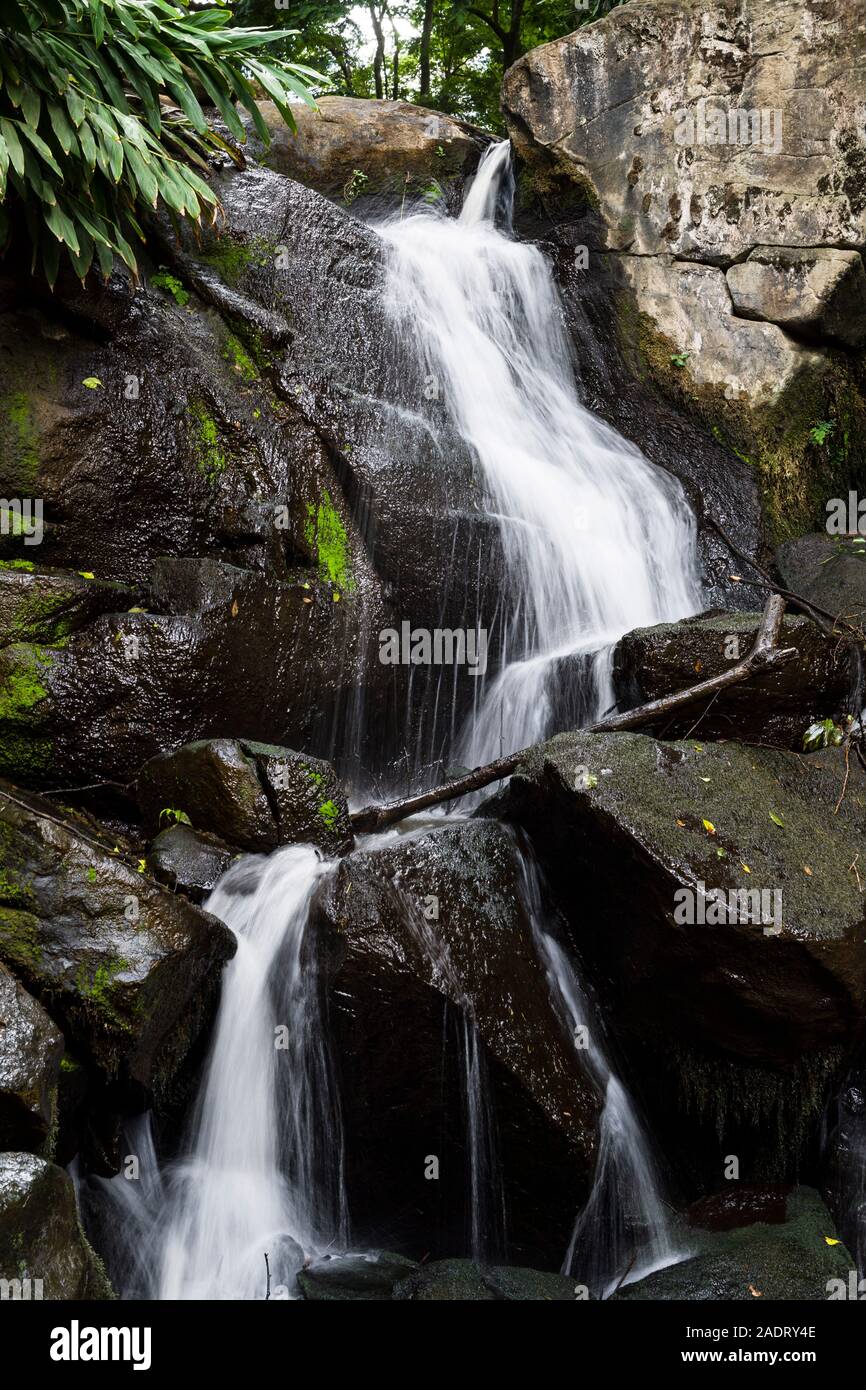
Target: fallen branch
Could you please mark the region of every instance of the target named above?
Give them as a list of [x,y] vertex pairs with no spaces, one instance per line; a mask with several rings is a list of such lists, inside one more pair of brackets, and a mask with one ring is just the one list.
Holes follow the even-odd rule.
[[[586,733],[614,732],[632,729],[740,682],[768,669],[784,664],[798,654],[795,648],[779,648],[778,643],[786,600],[775,592],[767,600],[754,645],[744,660],[720,674],[695,685],[652,701],[628,711],[608,717],[588,727]],[[354,832],[359,834],[375,832],[435,805],[457,798],[511,775],[530,750],[524,749],[429,790],[403,800],[379,806],[368,806],[351,814],[350,821]]]

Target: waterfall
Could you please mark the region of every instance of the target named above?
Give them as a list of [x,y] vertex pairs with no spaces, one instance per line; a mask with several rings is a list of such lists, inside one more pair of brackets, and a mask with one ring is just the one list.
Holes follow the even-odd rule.
[[657,1165],[652,1148],[625,1087],[612,1069],[605,1044],[603,1027],[582,986],[577,969],[546,925],[539,872],[533,860],[523,853],[523,895],[540,958],[546,969],[553,1002],[573,1039],[579,1059],[603,1100],[598,1151],[592,1191],[575,1224],[562,1267],[564,1273],[578,1277],[595,1296],[603,1297],[622,1283],[631,1282],[686,1256],[672,1240],[666,1204],[663,1199]]
[[[512,186],[510,146],[506,141],[488,148],[457,221],[427,207],[380,229],[391,250],[388,303],[396,333],[405,350],[419,355],[457,430],[480,466],[501,531],[510,597],[497,674],[489,680],[462,737],[456,759],[472,767],[540,740],[550,732],[549,684],[569,658],[575,681],[585,683],[587,720],[612,704],[611,647],[629,629],[684,617],[700,606],[694,519],[678,481],[650,464],[639,450],[579,404],[561,304],[549,266],[539,249],[508,236]],[[498,209],[507,223],[504,232],[496,225]]]
[[104,1207],[96,1222],[106,1227],[106,1207],[123,1221],[124,1248],[112,1251],[125,1295],[177,1299],[258,1299],[293,1296],[295,1276],[307,1258],[347,1242],[347,1217],[343,1185],[343,1144],[339,1106],[331,1079],[315,958],[306,933],[312,895],[329,866],[312,846],[291,846],[266,857],[250,856],[229,869],[205,905],[237,934],[237,953],[224,972],[220,1003],[205,1075],[189,1122],[189,1152],[163,1174],[159,1172],[148,1126],[140,1127],[133,1138],[142,1167],[141,1182],[129,1183],[124,1175],[95,1182]]

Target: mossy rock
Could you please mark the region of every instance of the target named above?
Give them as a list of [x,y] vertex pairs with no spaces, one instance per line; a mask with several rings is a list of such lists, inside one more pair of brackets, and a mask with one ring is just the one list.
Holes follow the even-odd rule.
[[49,1148],[56,1115],[58,1081],[64,1045],[63,1037],[41,1005],[29,995],[6,967],[0,963],[0,1150],[32,1150],[43,1154]]
[[4,1287],[3,1298],[67,1300],[103,1300],[115,1297],[103,1266],[85,1238],[79,1220],[73,1183],[64,1170],[32,1154],[19,1152],[0,1153],[0,1281],[9,1281],[11,1288]]

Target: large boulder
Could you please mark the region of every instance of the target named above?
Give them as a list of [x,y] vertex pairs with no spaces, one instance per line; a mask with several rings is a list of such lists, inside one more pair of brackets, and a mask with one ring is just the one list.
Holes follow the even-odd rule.
[[[706,696],[664,716],[643,730],[676,739],[693,732],[698,739],[735,738],[741,742],[767,744],[802,751],[804,733],[813,721],[853,710],[852,698],[857,668],[855,656],[846,646],[828,638],[807,618],[788,615],[783,621],[779,645],[796,649],[796,657],[711,697]],[[614,682],[620,709],[626,710],[717,676],[745,658],[755,643],[761,614],[712,612],[678,622],[632,631],[620,640],[614,653]]]
[[97,1076],[134,1105],[165,1098],[211,1016],[215,1005],[222,965],[235,953],[234,937],[220,921],[160,887],[121,856],[117,846],[99,840],[38,797],[28,796],[4,783],[0,789],[0,904],[0,959],[51,1012],[76,1056],[87,1061]]
[[[866,818],[866,775],[837,748],[806,756],[735,743],[659,742],[643,734],[563,734],[527,754],[499,808],[530,833],[570,922],[578,948],[610,1011],[612,1028],[631,1064],[662,1141],[675,1154],[685,1185],[698,1191],[719,1183],[726,1155],[737,1155],[743,1181],[785,1178],[796,1170],[797,1154],[815,1162],[819,1120],[828,1092],[861,1034],[866,988],[866,939],[861,881],[855,870]],[[695,1120],[685,1135],[681,1122],[684,1104]]]
[[[509,132],[524,165],[524,205],[543,210],[542,230],[560,244],[560,275],[570,283],[574,261],[590,256],[585,282],[604,280],[606,319],[648,400],[658,394],[729,447],[727,469],[736,473],[735,456],[744,459],[761,486],[767,529],[774,540],[796,535],[817,522],[827,496],[840,494],[863,471],[866,412],[861,329],[866,233],[862,143],[856,117],[866,98],[862,30],[847,0],[831,0],[806,16],[783,0],[634,0],[601,20],[527,53],[505,74],[502,100]],[[832,419],[848,434],[844,448],[825,450],[809,436],[816,422]],[[578,354],[586,358],[577,314],[573,332]],[[863,0],[855,0],[855,15],[864,18]]]
[[41,1149],[49,1140],[56,1117],[57,1087],[64,1044],[63,1037],[41,1005],[27,993],[6,967],[0,963],[0,1149]]
[[154,838],[146,857],[148,867],[157,879],[171,888],[184,893],[195,901],[201,901],[216,885],[232,861],[232,851],[216,837],[196,830],[182,822],[169,825]]
[[28,1152],[0,1152],[0,1279],[4,1299],[30,1301],[39,1299],[62,1300],[100,1300],[114,1297],[103,1266],[87,1242],[80,1225],[72,1180],[62,1169]]
[[308,842],[317,844],[326,852],[335,853],[352,843],[346,800],[332,767],[326,762],[304,756],[288,748],[230,739],[197,741],[146,762],[137,779],[137,793],[146,828],[153,835],[164,821],[164,812],[180,812],[198,829],[212,832],[228,844],[252,851],[268,851],[282,844]]
[[575,1301],[575,1280],[562,1275],[514,1266],[482,1266],[470,1260],[449,1259],[422,1264],[395,1286],[393,1298],[403,1301]]
[[735,311],[743,317],[774,322],[783,326],[790,332],[835,339],[850,347],[861,347],[866,337],[866,271],[861,253],[826,247],[808,248],[776,246],[761,246],[752,250],[746,260],[730,266],[726,276]]
[[821,532],[803,536],[784,543],[776,551],[776,562],[784,584],[833,616],[863,629],[866,625],[866,542],[854,538]]
[[471,174],[491,137],[465,121],[404,101],[385,101],[332,95],[319,98],[316,111],[302,106],[294,109],[297,130],[291,133],[273,103],[261,103],[262,116],[273,138],[262,159],[269,167],[332,198],[366,211],[372,203],[387,205],[417,199],[435,181],[444,191],[451,181]]
[[[502,1175],[509,1247],[519,1258],[558,1264],[566,1247],[576,1212],[586,1194],[594,1160],[599,1101],[555,1003],[536,949],[522,863],[510,834],[492,822],[472,821],[404,836],[354,851],[329,880],[319,911],[328,928],[330,1020],[340,1065],[343,1114],[347,1135],[347,1182],[354,1229],[362,1234],[388,1226],[410,1250],[452,1252],[467,1244],[467,1065],[477,1078],[474,1104],[483,1131],[488,1105],[496,1118],[498,1157],[492,1164]],[[487,1211],[488,1258],[496,1257],[495,1211]],[[482,1184],[492,1205],[497,1205],[495,1171]],[[473,1026],[481,1042],[476,1068],[470,1039]],[[424,1173],[430,1155],[439,1161],[435,1180]]]
[[612,1297],[622,1301],[664,1300],[789,1301],[826,1301],[841,1289],[847,1290],[854,1265],[850,1255],[838,1237],[832,1216],[813,1188],[800,1187],[787,1198],[785,1218],[781,1224],[756,1223],[720,1234],[711,1234],[690,1229],[692,1254],[681,1262],[654,1273],[621,1289]]

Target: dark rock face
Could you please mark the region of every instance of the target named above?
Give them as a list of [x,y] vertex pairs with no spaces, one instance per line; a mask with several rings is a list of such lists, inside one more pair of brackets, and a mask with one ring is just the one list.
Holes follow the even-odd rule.
[[[663,744],[640,734],[568,734],[535,749],[513,780],[501,808],[530,833],[570,924],[577,946],[610,1011],[612,1030],[625,1052],[655,1126],[692,1192],[716,1188],[724,1174],[724,1154],[738,1154],[744,1182],[787,1177],[795,1171],[795,1151],[814,1161],[818,1125],[826,1094],[861,1034],[866,973],[862,897],[851,866],[862,838],[866,782],[852,761],[847,794],[834,815],[846,772],[837,749],[806,757],[742,745]],[[683,1136],[682,1109],[690,1113],[690,1133]]]
[[[802,750],[803,736],[812,721],[849,711],[857,664],[849,647],[824,636],[808,618],[787,616],[783,623],[779,646],[796,648],[797,656],[786,664],[724,691],[717,697],[705,697],[645,729],[676,740],[692,732],[697,739],[721,738]],[[713,612],[676,623],[635,630],[621,639],[614,654],[614,681],[620,709],[626,710],[723,673],[749,654],[757,635],[761,614]]]
[[265,851],[287,843],[310,842],[333,854],[351,843],[346,799],[329,764],[280,747],[247,741],[218,739],[192,743],[148,762],[140,772],[137,783],[138,797],[146,827],[153,833],[159,827],[164,808],[171,807],[183,812],[196,828],[212,832],[228,844],[252,851]]
[[137,600],[136,591],[120,584],[85,578],[80,574],[38,566],[32,560],[0,561],[0,641],[4,646],[14,642],[57,643],[101,614],[133,606]]
[[[391,1241],[417,1251],[465,1249],[468,1175],[459,1042],[467,1020],[474,1020],[483,1045],[490,1097],[495,1105],[510,1249],[538,1263],[560,1262],[592,1168],[599,1101],[583,1074],[568,1033],[550,1001],[549,988],[536,954],[522,896],[521,867],[510,836],[500,827],[479,820],[389,841],[381,848],[360,849],[341,863],[319,909],[331,930],[330,1019],[340,1064],[342,1099],[347,1138],[347,1179],[354,1229],[366,1236],[386,1228]],[[439,1179],[425,1180],[427,1156],[439,1157]],[[452,1006],[450,1030],[445,1000]]]
[[722,1234],[711,1235],[690,1231],[696,1253],[681,1263],[657,1272],[620,1290],[613,1298],[626,1301],[659,1300],[724,1300],[749,1302],[760,1296],[763,1301],[826,1301],[839,1287],[846,1288],[853,1263],[847,1249],[838,1240],[832,1217],[815,1190],[802,1186],[789,1195],[784,1224],[754,1224]]
[[407,1278],[419,1267],[416,1262],[388,1251],[365,1256],[352,1255],[318,1259],[306,1266],[297,1276],[299,1287],[306,1301],[386,1301],[391,1299],[395,1284]]
[[45,1145],[56,1117],[56,1093],[64,1039],[38,1001],[31,998],[10,972],[0,963],[0,1150],[25,1149],[39,1150]]
[[152,842],[147,855],[147,867],[159,881],[199,902],[212,890],[231,863],[232,851],[215,837],[195,830],[181,823],[173,825],[161,831]]
[[297,132],[289,131],[273,103],[262,103],[262,114],[273,139],[262,159],[271,168],[365,214],[371,208],[413,202],[434,180],[443,188],[473,172],[490,137],[463,121],[407,102],[328,96],[319,99],[316,112],[300,106],[295,114]]
[[848,537],[831,535],[819,532],[786,542],[776,551],[776,562],[784,584],[837,617],[862,627],[866,622],[866,545]]
[[861,1275],[866,1275],[866,1064],[862,1055],[854,1063],[827,1112],[827,1140],[824,1151],[823,1191],[835,1215],[845,1242],[855,1257]]
[[779,1224],[786,1220],[787,1202],[790,1189],[782,1185],[754,1186],[733,1182],[727,1190],[709,1195],[690,1206],[687,1215],[689,1225],[713,1231],[727,1231],[759,1223],[766,1225]]
[[4,1296],[15,1298],[66,1300],[100,1300],[114,1297],[103,1267],[84,1237],[78,1218],[73,1183],[62,1169],[30,1153],[0,1153],[0,1280],[11,1281],[12,1291]]
[[165,1097],[200,1033],[211,1017],[222,964],[234,954],[234,937],[217,919],[162,889],[99,844],[56,822],[56,808],[34,797],[9,800],[10,788],[3,786],[0,803],[3,885],[0,912],[0,958],[43,1003],[62,1027],[68,1044],[118,1094],[140,1104]]

